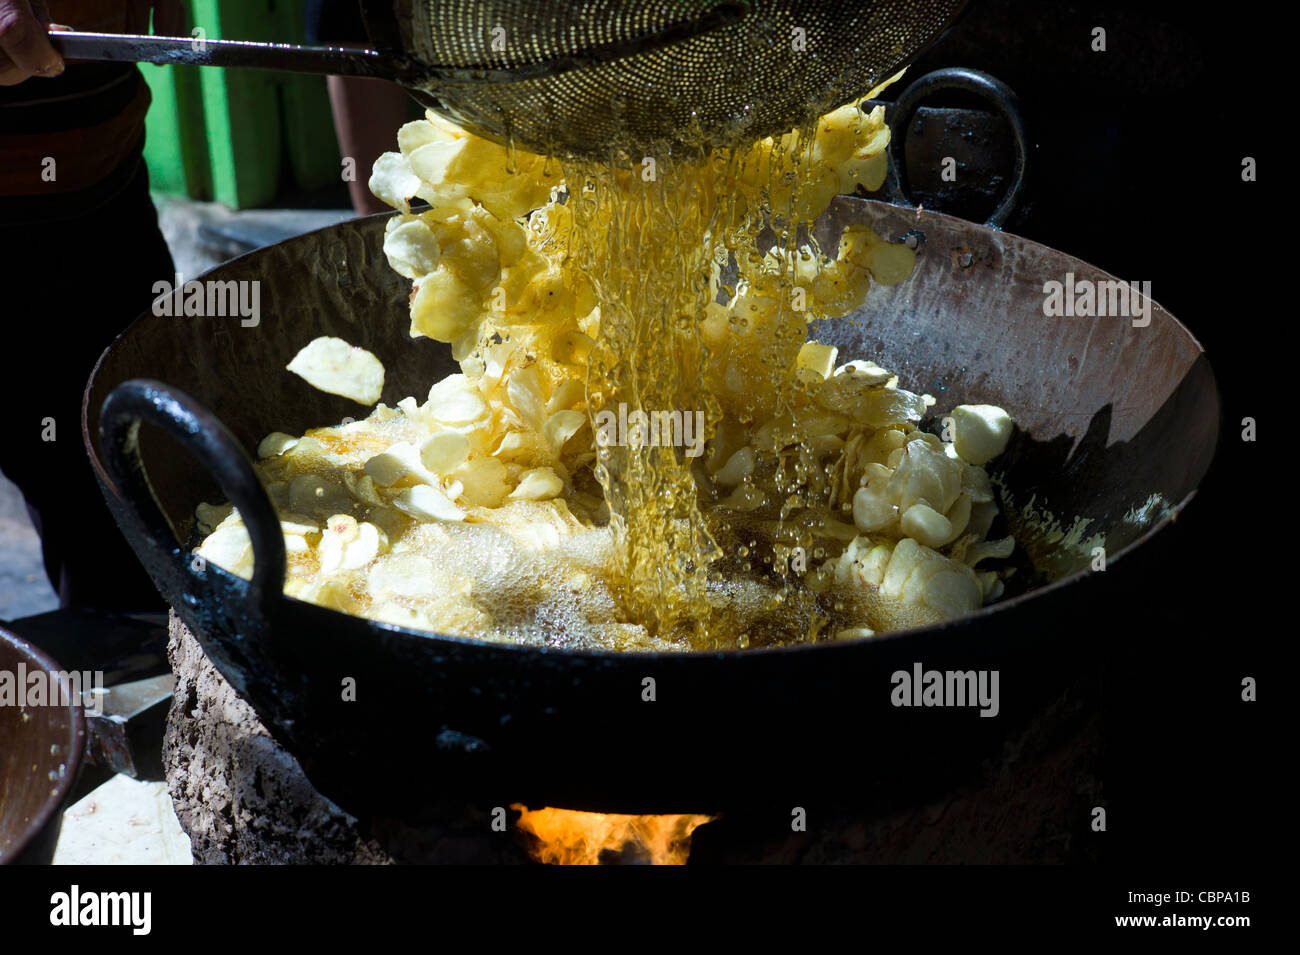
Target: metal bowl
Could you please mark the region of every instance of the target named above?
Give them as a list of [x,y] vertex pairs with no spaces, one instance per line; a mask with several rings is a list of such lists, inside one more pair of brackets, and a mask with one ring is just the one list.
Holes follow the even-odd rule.
[[[0,705],[0,864],[45,864],[51,860],[60,830],[63,809],[77,777],[85,742],[85,724],[79,698],[63,703],[46,699],[43,705]],[[57,664],[32,645],[6,629],[0,628],[0,674],[11,674],[15,688],[27,688],[26,676],[37,674],[49,689],[52,675],[61,672]]]

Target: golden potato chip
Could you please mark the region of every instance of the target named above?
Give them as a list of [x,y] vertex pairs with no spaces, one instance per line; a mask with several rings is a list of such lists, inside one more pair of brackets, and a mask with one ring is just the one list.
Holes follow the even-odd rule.
[[384,367],[377,357],[370,352],[352,345],[341,339],[327,336],[315,339],[301,350],[286,367],[319,390],[349,398],[363,405],[372,405],[379,401],[384,383]]

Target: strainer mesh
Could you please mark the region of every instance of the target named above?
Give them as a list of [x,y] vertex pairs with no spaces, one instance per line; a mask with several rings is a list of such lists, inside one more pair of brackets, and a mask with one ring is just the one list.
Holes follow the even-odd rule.
[[[951,21],[965,0],[747,0],[741,21],[656,50],[551,76],[504,84],[439,85],[433,93],[448,113],[475,132],[536,150],[604,157],[614,144],[635,148],[679,147],[700,137],[712,144],[786,131],[869,89],[901,68]],[[724,0],[588,0],[578,3],[519,0],[417,0],[412,5],[412,52],[427,63],[453,67],[519,67],[576,55],[596,46],[630,41],[699,17]]]

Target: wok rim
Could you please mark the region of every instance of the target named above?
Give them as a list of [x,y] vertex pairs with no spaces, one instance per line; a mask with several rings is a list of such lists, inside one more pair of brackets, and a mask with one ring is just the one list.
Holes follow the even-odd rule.
[[[278,599],[329,613],[333,617],[404,638],[435,641],[466,650],[479,649],[530,657],[572,658],[596,665],[629,661],[661,662],[694,660],[711,663],[750,658],[767,660],[815,651],[862,650],[872,646],[894,646],[900,639],[921,639],[946,633],[1094,578],[1099,573],[1090,569],[1075,572],[1010,599],[989,604],[970,614],[926,626],[905,628],[850,640],[722,650],[637,650],[621,651],[565,648],[492,641],[406,628],[314,604],[280,593]],[[1218,459],[1223,414],[1221,390],[1202,342],[1172,313],[1152,297],[1152,307],[1160,310],[1195,350],[1187,369],[1204,360],[1216,414],[1207,464],[1194,487],[1159,520],[1105,560],[1108,569],[1166,529],[1193,500]],[[924,232],[929,223],[953,228],[986,230],[1008,238],[1024,248],[1068,257],[1113,280],[1116,276],[1072,254],[1018,234],[948,214],[855,195],[839,195],[831,203],[858,203],[893,214],[912,213],[913,228]],[[89,432],[90,397],[103,365],[120,341],[151,315],[147,310],[136,317],[99,355],[82,394],[81,433],[95,475],[103,487],[120,496],[103,465],[97,441]],[[277,246],[350,225],[354,227],[399,214],[400,210],[356,217],[299,234],[230,258],[195,277],[195,281]],[[215,574],[224,584],[248,587],[249,581],[211,563],[206,573]],[[185,545],[177,540],[174,548],[185,554]]]

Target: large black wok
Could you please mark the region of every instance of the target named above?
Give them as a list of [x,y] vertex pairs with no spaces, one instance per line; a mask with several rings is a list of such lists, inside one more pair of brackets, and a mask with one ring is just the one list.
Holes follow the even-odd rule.
[[[1144,329],[1124,319],[1049,318],[1043,314],[1044,282],[1110,277],[1059,252],[985,226],[853,198],[838,199],[825,229],[860,220],[891,239],[913,232],[922,240],[916,273],[906,284],[873,291],[859,320],[827,322],[817,335],[841,346],[841,360],[870,356],[899,373],[906,387],[938,396],[937,416],[959,403],[986,402],[1009,408],[1021,430],[1002,463],[1019,504],[1035,497],[1067,519],[1080,514],[1106,535],[1107,570],[1089,573],[1087,555],[1061,556],[1053,580],[955,623],[850,643],[689,655],[578,653],[480,643],[378,624],[280,596],[284,557],[280,532],[244,453],[272,429],[294,433],[360,414],[357,404],[315,390],[282,369],[298,350],[317,335],[336,335],[376,353],[387,366],[384,402],[424,395],[431,383],[455,368],[444,345],[407,337],[408,282],[391,272],[380,249],[384,216],[347,222],[252,253],[208,273],[208,279],[261,281],[261,324],[242,328],[238,318],[140,317],[104,354],[86,391],[86,442],[110,507],[154,581],[218,667],[324,793],[355,813],[413,813],[455,792],[504,806],[513,801],[623,811],[708,811],[761,798],[800,804],[829,794],[851,800],[867,788],[970,766],[1058,694],[1141,582],[1125,573],[1133,551],[1169,518],[1139,526],[1122,518],[1156,492],[1177,509],[1186,504],[1210,464],[1218,427],[1218,394],[1200,345],[1159,305]],[[1000,670],[1000,713],[984,719],[973,709],[893,707],[891,673],[924,668]],[[258,563],[252,583],[190,561],[194,507],[226,496],[238,504],[252,534]],[[342,699],[346,678],[357,680],[356,702]],[[654,702],[643,699],[646,678],[654,679]]]

